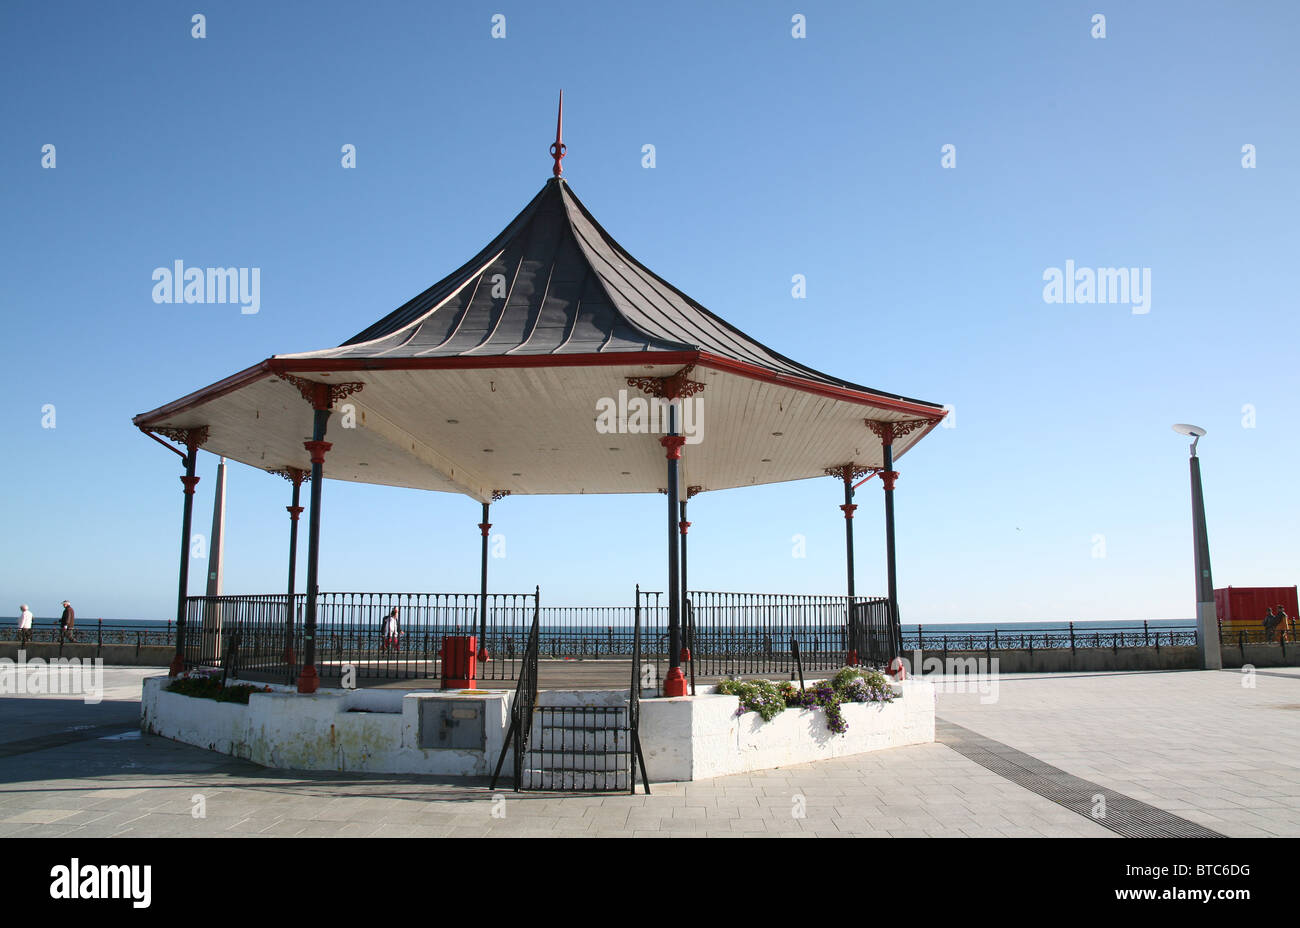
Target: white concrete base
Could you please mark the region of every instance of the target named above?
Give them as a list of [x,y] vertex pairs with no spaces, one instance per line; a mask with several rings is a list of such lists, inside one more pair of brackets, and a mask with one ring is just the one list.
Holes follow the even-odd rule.
[[916,679],[894,685],[903,695],[889,703],[852,703],[841,706],[849,730],[837,735],[828,729],[824,710],[787,709],[768,722],[754,711],[738,715],[739,697],[714,694],[642,701],[640,735],[650,781],[688,781],[810,762],[905,745],[935,741],[935,696],[933,684]]
[[[143,681],[141,730],[280,769],[402,773],[460,776],[490,776],[504,742],[514,693],[497,691],[322,690],[307,697],[286,686],[271,686],[272,692],[252,694],[247,706],[166,692],[169,677],[161,675]],[[641,700],[640,738],[650,781],[686,781],[797,764],[934,740],[934,685],[918,679],[894,685],[903,695],[891,703],[846,704],[841,708],[849,730],[841,735],[828,731],[824,710],[787,709],[768,723],[753,711],[738,716],[739,698],[717,695]],[[418,747],[422,702],[471,699],[485,707],[485,750]],[[539,694],[540,705],[623,705],[627,691],[604,691],[545,691]],[[511,769],[512,758],[507,754],[505,771]]]
[[[169,676],[148,677],[143,684],[141,728],[145,731],[280,769],[404,773],[463,776],[490,776],[505,738],[513,692],[479,691],[321,690],[311,695],[298,694],[292,687],[272,686],[273,693],[253,693],[247,706],[166,692]],[[486,750],[428,749],[418,748],[420,703],[426,700],[475,700],[485,704]]]

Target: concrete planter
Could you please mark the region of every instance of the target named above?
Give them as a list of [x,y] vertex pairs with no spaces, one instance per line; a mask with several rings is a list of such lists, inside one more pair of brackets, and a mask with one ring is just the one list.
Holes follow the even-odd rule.
[[895,685],[903,695],[890,703],[848,703],[841,708],[849,730],[839,735],[828,730],[824,710],[787,709],[766,723],[756,711],[737,715],[739,697],[712,694],[641,702],[641,739],[650,781],[693,780],[797,764],[934,740],[934,685],[911,679]]
[[[168,677],[162,675],[143,681],[142,730],[279,769],[401,773],[465,776],[490,776],[505,739],[513,693],[374,690],[323,690],[307,697],[281,685],[269,693],[253,693],[247,706],[166,692]],[[903,695],[891,703],[846,704],[841,708],[849,730],[839,735],[827,730],[824,710],[788,709],[767,723],[756,713],[737,714],[739,698],[714,694],[642,701],[640,735],[650,781],[694,780],[802,763],[934,740],[934,687],[927,682],[910,680],[896,685]],[[458,701],[471,701],[484,712],[483,749],[420,747],[422,713],[431,708],[454,708]],[[538,695],[541,705],[625,705],[627,691],[604,691],[545,691]]]

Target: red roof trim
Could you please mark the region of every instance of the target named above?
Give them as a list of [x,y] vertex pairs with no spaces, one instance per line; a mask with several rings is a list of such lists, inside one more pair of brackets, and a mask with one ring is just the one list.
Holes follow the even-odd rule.
[[704,366],[826,397],[914,415],[920,418],[934,418],[937,423],[945,414],[943,409],[878,394],[861,392],[779,373],[750,363],[702,352],[698,363]]
[[141,427],[164,420],[271,375],[280,373],[355,372],[390,370],[467,370],[480,369],[654,365],[684,365],[694,363],[718,370],[834,399],[934,420],[918,439],[928,433],[943,417],[943,409],[878,394],[861,392],[787,375],[745,362],[696,351],[655,351],[493,356],[460,356],[427,358],[319,359],[291,359],[271,358],[221,381],[150,412],[136,416],[132,422]]
[[272,373],[268,360],[255,365],[218,382],[149,412],[140,414],[133,418],[133,424],[141,428],[147,428],[151,423],[168,418],[195,406],[242,388]]

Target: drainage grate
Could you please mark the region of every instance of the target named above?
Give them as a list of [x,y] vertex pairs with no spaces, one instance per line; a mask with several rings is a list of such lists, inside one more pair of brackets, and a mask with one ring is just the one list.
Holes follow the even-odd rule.
[[[1224,835],[1171,813],[1065,772],[1030,755],[956,724],[936,718],[936,739],[981,766],[1114,832],[1129,837],[1184,838],[1220,838]],[[1099,795],[1105,798],[1105,818],[1093,817],[1094,798]]]

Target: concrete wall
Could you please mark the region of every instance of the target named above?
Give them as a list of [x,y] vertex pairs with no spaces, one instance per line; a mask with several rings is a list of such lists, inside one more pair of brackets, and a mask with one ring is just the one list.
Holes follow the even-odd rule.
[[923,681],[909,680],[895,685],[903,697],[890,703],[846,704],[841,708],[849,730],[836,735],[827,728],[824,710],[787,709],[769,722],[753,711],[738,715],[739,697],[714,694],[642,701],[640,738],[650,781],[693,780],[858,754],[890,747],[934,741],[934,685]]
[[[66,644],[61,647],[56,643],[30,643],[23,648],[29,658],[39,658],[46,660],[59,657],[89,659],[101,658],[106,665],[121,666],[153,666],[167,668],[175,654],[175,646],[142,645],[138,650],[134,644],[106,644],[101,648],[97,647],[92,638],[88,643]],[[0,642],[0,657],[17,661],[20,646],[15,642]],[[89,632],[82,632],[78,635],[84,640]]]
[[[247,706],[166,692],[169,678],[163,675],[144,680],[141,715],[141,730],[280,769],[407,773],[462,776],[490,776],[504,741],[513,693],[478,691],[322,690],[308,697],[284,686],[271,686],[271,692],[253,693]],[[472,700],[484,703],[486,711],[486,750],[423,749],[418,746],[420,705],[425,700]]]
[[[513,693],[327,689],[307,697],[281,685],[251,695],[247,706],[167,693],[168,676],[162,675],[143,681],[141,728],[148,732],[280,769],[407,773],[461,776],[490,776],[505,739]],[[642,701],[640,736],[651,781],[691,780],[800,763],[934,740],[934,686],[922,681],[905,681],[897,686],[903,697],[888,704],[848,704],[842,708],[849,730],[837,736],[827,729],[824,711],[788,709],[769,723],[753,712],[736,716],[739,700],[733,696],[706,695]],[[487,707],[485,751],[418,748],[420,705],[425,700],[481,700]],[[540,705],[624,705],[626,690],[602,691],[545,691],[538,695]]]
[[[928,649],[920,653],[922,661],[932,660],[979,661],[982,668],[986,660],[995,659],[998,673],[1023,673],[1194,670],[1199,668],[1198,648],[1191,646],[1163,646],[1159,647],[1089,648],[1067,649],[997,649],[968,651]],[[1244,648],[1246,661],[1256,666],[1300,666],[1300,645],[1290,644],[1284,648],[1275,644],[1247,644]],[[1241,650],[1225,644],[1221,651],[1224,667],[1239,667],[1243,664]],[[916,651],[905,654],[911,668],[916,666]]]

